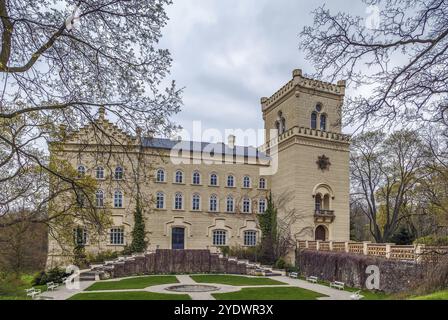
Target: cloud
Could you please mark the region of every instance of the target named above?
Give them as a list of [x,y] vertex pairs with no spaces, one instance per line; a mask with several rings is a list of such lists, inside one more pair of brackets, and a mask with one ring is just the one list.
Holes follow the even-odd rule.
[[[161,46],[169,49],[173,57],[172,78],[176,80],[180,87],[185,87],[183,109],[174,119],[187,130],[192,128],[192,121],[201,120],[203,129],[215,128],[223,132],[228,128],[253,129],[264,128],[260,106],[260,97],[269,96],[289,80],[293,69],[300,68],[307,73],[313,72],[312,66],[307,63],[298,49],[298,34],[304,26],[312,23],[311,11],[321,5],[324,1],[258,0],[175,0],[174,4],[167,9],[170,20],[165,28]],[[326,6],[333,10],[358,10],[358,14],[363,14],[366,6],[359,1],[351,2],[339,0],[327,2]],[[255,146],[264,141],[250,141]]]

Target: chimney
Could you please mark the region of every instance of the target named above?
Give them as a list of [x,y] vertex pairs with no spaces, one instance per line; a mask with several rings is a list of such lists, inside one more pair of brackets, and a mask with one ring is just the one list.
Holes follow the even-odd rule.
[[229,148],[234,149],[235,147],[235,137],[236,139],[235,135],[229,135],[228,138],[228,144]]

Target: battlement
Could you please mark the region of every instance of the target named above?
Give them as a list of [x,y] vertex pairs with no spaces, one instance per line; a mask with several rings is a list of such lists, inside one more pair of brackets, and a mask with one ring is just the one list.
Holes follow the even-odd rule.
[[263,145],[259,147],[260,152],[265,152],[271,148],[271,147],[279,144],[283,141],[293,136],[311,137],[314,138],[343,143],[348,146],[350,143],[350,136],[345,134],[338,133],[325,131],[303,127],[296,126],[291,128],[282,134],[268,141]]
[[345,90],[346,84],[345,80],[340,80],[335,84],[318,80],[313,79],[303,76],[301,69],[295,69],[292,73],[293,78],[289,81],[272,95],[268,98],[269,97],[262,97],[261,100],[262,110],[263,112],[293,90],[295,90],[298,92],[295,94],[299,94],[298,89],[303,88],[315,90],[340,96],[342,96],[345,94]]

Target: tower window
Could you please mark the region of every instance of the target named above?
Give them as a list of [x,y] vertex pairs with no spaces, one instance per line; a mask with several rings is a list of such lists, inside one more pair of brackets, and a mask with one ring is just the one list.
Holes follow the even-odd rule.
[[317,113],[315,112],[314,111],[311,115],[311,127],[312,129],[316,129],[317,127]]
[[321,112],[322,108],[322,106],[319,102],[316,106],[315,110],[318,112]]
[[327,118],[325,114],[322,114],[320,117],[320,130],[325,131],[326,131],[326,126]]

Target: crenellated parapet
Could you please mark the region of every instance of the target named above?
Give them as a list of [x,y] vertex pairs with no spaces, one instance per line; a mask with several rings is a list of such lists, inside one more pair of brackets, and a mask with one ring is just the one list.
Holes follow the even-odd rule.
[[272,95],[269,97],[261,97],[262,112],[266,110],[291,92],[294,91],[297,96],[300,95],[299,89],[309,89],[331,94],[343,97],[345,94],[345,90],[346,84],[345,80],[340,80],[335,84],[318,80],[313,79],[303,76],[301,69],[295,69],[292,73],[293,78]]

